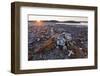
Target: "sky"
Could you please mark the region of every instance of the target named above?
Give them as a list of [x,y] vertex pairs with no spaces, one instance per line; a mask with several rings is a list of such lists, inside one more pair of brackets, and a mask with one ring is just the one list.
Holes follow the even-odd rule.
[[37,15],[32,14],[28,15],[28,21],[37,20],[52,20],[65,21],[71,21],[69,20],[76,21],[88,21],[88,18],[87,17],[75,16],[61,16],[53,15],[55,16],[51,15]]

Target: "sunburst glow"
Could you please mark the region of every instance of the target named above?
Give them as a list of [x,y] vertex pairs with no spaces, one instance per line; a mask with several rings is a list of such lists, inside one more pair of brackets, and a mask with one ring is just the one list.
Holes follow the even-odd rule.
[[40,20],[36,20],[36,25],[39,26],[43,26],[43,22]]

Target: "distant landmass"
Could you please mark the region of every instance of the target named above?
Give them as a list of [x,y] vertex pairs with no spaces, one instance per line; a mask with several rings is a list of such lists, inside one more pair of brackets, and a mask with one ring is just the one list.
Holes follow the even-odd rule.
[[[43,22],[48,22],[61,23],[88,23],[88,21],[73,21],[75,20],[64,21],[52,20],[40,20]],[[31,21],[29,22],[35,22],[35,20]]]

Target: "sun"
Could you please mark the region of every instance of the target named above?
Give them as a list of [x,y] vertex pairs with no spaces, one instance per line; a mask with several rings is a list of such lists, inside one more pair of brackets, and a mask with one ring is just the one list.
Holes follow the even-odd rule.
[[37,23],[40,23],[42,21],[40,20],[36,20]]
[[43,24],[42,20],[36,20],[36,25],[39,26],[43,26]]

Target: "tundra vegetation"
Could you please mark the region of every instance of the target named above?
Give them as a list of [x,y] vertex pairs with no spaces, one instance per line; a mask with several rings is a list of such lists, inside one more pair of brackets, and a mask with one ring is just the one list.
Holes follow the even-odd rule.
[[28,60],[46,60],[63,59],[70,59],[83,58],[87,58],[88,56],[88,26],[85,24],[88,22],[83,22],[83,23],[79,21],[63,21],[51,20],[47,20],[43,21],[39,20],[35,21],[35,20],[33,21],[28,21]]

